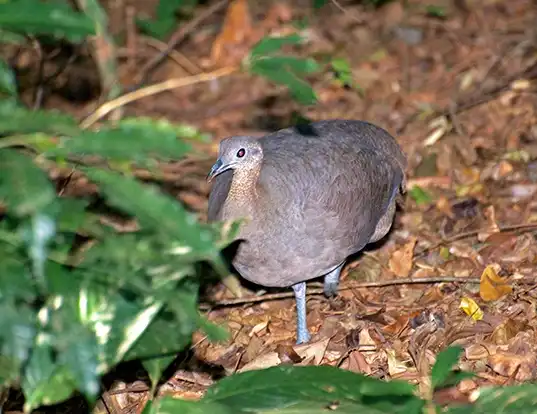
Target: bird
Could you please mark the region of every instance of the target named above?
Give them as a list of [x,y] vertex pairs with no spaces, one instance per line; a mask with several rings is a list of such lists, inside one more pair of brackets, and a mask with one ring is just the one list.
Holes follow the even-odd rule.
[[306,320],[306,281],[324,276],[323,291],[327,298],[337,294],[341,270],[349,256],[359,252],[368,244],[382,239],[389,231],[392,225],[397,205],[405,192],[407,159],[395,138],[382,128],[366,121],[347,119],[328,119],[295,125],[260,137],[244,136],[231,136],[220,140],[217,159],[207,175],[207,180],[213,184],[209,195],[207,217],[209,222],[242,220],[236,240],[240,241],[232,262],[233,268],[245,279],[261,286],[286,288],[293,287],[296,306],[296,344],[305,344],[312,339]]

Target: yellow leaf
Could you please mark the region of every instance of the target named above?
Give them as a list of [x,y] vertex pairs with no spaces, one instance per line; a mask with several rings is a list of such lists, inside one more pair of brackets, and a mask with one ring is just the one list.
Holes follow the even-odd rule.
[[463,310],[465,313],[471,317],[476,321],[482,319],[484,315],[483,312],[477,304],[473,299],[467,297],[463,297],[459,306],[459,308]]
[[481,298],[485,301],[491,301],[496,300],[512,292],[512,288],[504,279],[497,275],[497,274],[493,267],[490,265],[486,267],[481,276],[480,283],[480,294]]

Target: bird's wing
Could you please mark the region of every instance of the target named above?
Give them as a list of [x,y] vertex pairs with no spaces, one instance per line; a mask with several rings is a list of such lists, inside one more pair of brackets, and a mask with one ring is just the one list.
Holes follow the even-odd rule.
[[210,194],[208,202],[208,220],[210,221],[221,220],[220,214],[223,206],[226,200],[228,193],[230,189],[233,177],[233,170],[229,170],[222,173],[215,177],[213,187]]

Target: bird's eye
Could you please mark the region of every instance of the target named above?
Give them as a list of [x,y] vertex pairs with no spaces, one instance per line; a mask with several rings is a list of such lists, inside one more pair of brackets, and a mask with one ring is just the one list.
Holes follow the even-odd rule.
[[243,148],[239,149],[236,155],[239,158],[245,157],[244,156],[246,152],[247,151]]

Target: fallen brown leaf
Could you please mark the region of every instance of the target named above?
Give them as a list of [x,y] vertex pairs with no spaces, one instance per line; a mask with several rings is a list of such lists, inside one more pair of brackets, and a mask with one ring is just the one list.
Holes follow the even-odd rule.
[[409,274],[412,268],[413,256],[414,248],[416,244],[417,240],[415,237],[412,237],[402,248],[395,251],[392,255],[389,262],[389,267],[391,271],[399,277],[408,277]]
[[211,60],[214,65],[223,65],[235,63],[234,61],[241,59],[247,49],[246,41],[252,30],[252,24],[247,0],[234,0],[228,7],[224,23],[220,33],[213,43],[211,51]]

